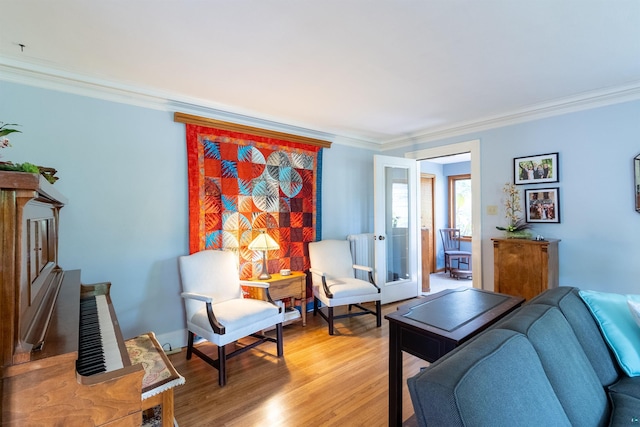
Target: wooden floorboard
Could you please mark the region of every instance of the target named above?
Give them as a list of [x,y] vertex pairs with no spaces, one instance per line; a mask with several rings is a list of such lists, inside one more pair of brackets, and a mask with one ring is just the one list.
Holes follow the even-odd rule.
[[[225,387],[218,387],[217,370],[195,356],[187,362],[185,350],[169,356],[176,369],[186,378],[186,384],[175,388],[175,417],[180,427],[207,426],[386,426],[388,418],[388,322],[383,318],[382,327],[376,329],[374,316],[361,316],[337,321],[335,335],[329,336],[326,324],[322,318],[309,313],[305,328],[298,322],[284,327],[284,358],[277,359],[275,343],[266,343],[228,361],[228,381]],[[403,420],[411,419],[413,411],[405,379],[415,374],[428,362],[404,353],[404,375]],[[215,359],[217,354],[215,345],[206,343],[199,346]],[[398,303],[383,306],[383,314],[396,310]]]

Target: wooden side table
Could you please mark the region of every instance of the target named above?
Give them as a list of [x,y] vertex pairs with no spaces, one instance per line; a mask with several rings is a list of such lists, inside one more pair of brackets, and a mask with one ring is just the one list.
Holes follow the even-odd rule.
[[292,271],[290,275],[284,276],[278,273],[272,274],[270,279],[265,280],[251,279],[254,281],[259,281],[269,283],[269,294],[273,300],[280,300],[291,297],[298,298],[301,300],[301,316],[303,326],[306,326],[306,273],[299,271]]

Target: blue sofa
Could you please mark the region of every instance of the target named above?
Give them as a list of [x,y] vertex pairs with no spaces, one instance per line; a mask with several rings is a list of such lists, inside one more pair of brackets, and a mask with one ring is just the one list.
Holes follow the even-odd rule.
[[632,426],[640,427],[640,376],[627,376],[620,368],[589,309],[580,296],[577,288],[559,287],[544,292],[501,321],[407,380],[418,424],[424,426]]

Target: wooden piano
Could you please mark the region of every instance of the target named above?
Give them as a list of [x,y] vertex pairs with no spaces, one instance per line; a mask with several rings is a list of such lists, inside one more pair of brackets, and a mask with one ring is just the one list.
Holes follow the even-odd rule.
[[0,171],[0,260],[0,389],[1,395],[0,420],[2,426],[140,426],[142,421],[141,406],[141,390],[144,371],[142,365],[131,364],[109,295],[110,284],[81,285],[79,270],[65,271],[58,266],[58,248],[59,212],[66,202],[65,198],[42,177],[36,174]]

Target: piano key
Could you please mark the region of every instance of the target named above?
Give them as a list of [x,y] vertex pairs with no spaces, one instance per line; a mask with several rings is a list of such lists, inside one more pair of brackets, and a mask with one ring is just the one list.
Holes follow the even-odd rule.
[[98,311],[101,328],[100,327],[107,371],[124,368],[122,360],[109,309],[107,299],[105,295],[98,295],[96,298],[96,306]]
[[78,357],[76,368],[79,374],[87,376],[123,368],[123,364],[110,313],[107,299],[105,295],[96,295],[98,296],[83,298],[80,302],[80,326]]

